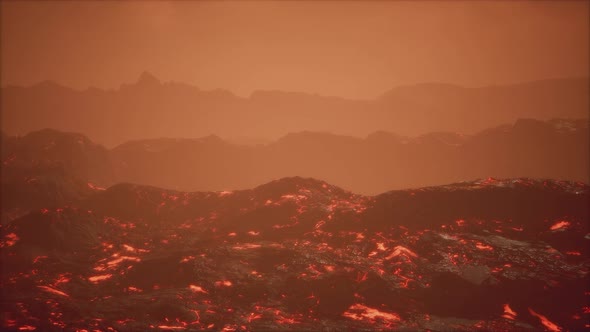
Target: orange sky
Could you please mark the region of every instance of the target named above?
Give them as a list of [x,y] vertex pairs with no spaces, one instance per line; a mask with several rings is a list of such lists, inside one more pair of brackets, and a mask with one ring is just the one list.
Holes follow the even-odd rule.
[[49,78],[76,89],[89,87],[115,88],[124,82],[135,81],[143,70],[149,70],[164,81],[184,81],[204,89],[224,88],[245,97],[258,88],[299,91],[355,98],[372,98],[395,86],[423,82],[444,82],[470,86],[479,86],[567,76],[587,76],[589,71],[589,2],[535,1],[511,2],[457,1],[421,2],[305,1],[283,2],[274,1],[220,2],[158,2],[142,1],[129,3],[88,1],[42,2],[1,2],[1,84],[29,85]]

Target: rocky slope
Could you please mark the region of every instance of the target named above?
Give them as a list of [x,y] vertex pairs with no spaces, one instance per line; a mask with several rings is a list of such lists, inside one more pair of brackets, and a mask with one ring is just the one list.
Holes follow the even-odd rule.
[[498,180],[492,179],[411,190],[393,191],[375,196],[360,196],[315,179],[285,178],[248,190],[228,192],[182,192],[122,183],[104,190],[92,189],[90,194],[63,204],[48,204],[2,226],[1,254],[2,258],[2,329],[7,330],[70,331],[93,330],[111,331],[240,330],[428,330],[432,331],[513,330],[580,330],[590,327],[590,310],[588,306],[589,233],[588,186],[581,183],[524,179]]
[[353,137],[314,132],[291,133],[268,145],[244,146],[233,144],[213,135],[195,139],[177,139],[167,138],[130,141],[108,150],[93,143],[82,135],[51,130],[33,132],[21,137],[9,137],[3,141],[1,152],[4,172],[3,182],[17,182],[21,188],[29,187],[24,178],[33,179],[36,173],[45,178],[51,169],[96,186],[106,187],[119,182],[129,182],[185,191],[210,191],[251,188],[262,183],[289,176],[302,176],[320,179],[357,193],[374,195],[388,190],[437,185],[488,177],[505,178],[523,177],[556,179],[588,182],[590,165],[588,121],[558,119],[547,121],[520,119],[512,125],[490,128],[475,135],[466,135],[438,132],[415,137],[405,137],[385,132],[376,132],[364,138]]

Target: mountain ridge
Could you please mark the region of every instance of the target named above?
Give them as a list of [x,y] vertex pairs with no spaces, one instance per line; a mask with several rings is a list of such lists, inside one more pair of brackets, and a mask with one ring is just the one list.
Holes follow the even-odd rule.
[[62,187],[61,182],[80,183],[75,188],[84,188],[86,183],[99,187],[107,187],[118,182],[131,182],[184,191],[206,191],[246,189],[276,179],[291,176],[300,176],[320,179],[360,194],[377,194],[387,190],[440,185],[479,178],[516,178],[520,177],[545,178],[589,182],[588,170],[590,166],[588,121],[559,119],[547,121],[521,119],[512,124],[488,129],[474,135],[463,135],[441,132],[415,137],[406,137],[386,132],[377,132],[364,138],[313,132],[292,133],[272,143],[247,146],[233,143],[212,134],[196,139],[151,139],[130,141],[111,149],[95,143],[81,134],[67,133],[51,129],[33,132],[22,137],[8,136],[2,138],[3,185],[18,191],[14,195],[27,195],[28,190],[34,190],[36,179],[67,195],[80,189]]
[[219,90],[226,91],[239,98],[244,99],[252,99],[252,95],[257,93],[272,93],[298,95],[303,95],[311,97],[315,97],[341,99],[356,101],[376,100],[381,98],[389,93],[398,89],[409,89],[423,87],[437,87],[455,89],[470,89],[475,90],[479,89],[502,88],[532,85],[541,85],[559,82],[573,82],[580,81],[585,82],[590,80],[590,76],[568,76],[538,79],[517,82],[497,84],[490,84],[478,86],[468,86],[452,83],[434,81],[409,84],[404,84],[393,87],[373,98],[348,98],[344,96],[332,95],[325,95],[314,92],[298,91],[275,89],[265,88],[255,89],[246,97],[241,97],[229,90],[219,87],[206,90],[202,90],[196,85],[189,83],[174,81],[163,81],[151,72],[146,70],[140,73],[138,77],[134,82],[128,83],[121,83],[120,87],[102,88],[93,86],[89,86],[85,88],[76,88],[65,85],[57,81],[49,79],[27,85],[7,84],[0,87],[0,89],[11,88],[18,88],[23,89],[32,88],[38,86],[55,86],[60,87],[77,92],[82,92],[91,89],[105,92],[120,90],[122,86],[139,85],[144,83],[160,85],[183,86],[202,91],[206,91],[210,92]]
[[401,88],[392,94],[369,100],[358,100],[296,92],[259,91],[246,98],[239,97],[226,90],[214,90],[204,91],[190,85],[171,82],[163,83],[148,73],[143,79],[131,84],[123,84],[119,90],[90,89],[79,91],[48,82],[28,88],[4,87],[1,91],[2,131],[12,135],[22,135],[27,132],[49,127],[65,131],[81,132],[110,147],[126,141],[148,137],[198,137],[213,133],[223,137],[261,137],[274,140],[291,132],[308,131],[326,131],[355,136],[364,136],[379,130],[394,132],[407,136],[412,136],[435,131],[447,131],[472,134],[491,126],[514,121],[519,118],[533,118],[544,120],[555,118],[587,118],[590,105],[588,92],[589,82],[586,78],[552,80],[509,86],[477,88],[465,88],[453,87],[450,92],[436,84],[424,86]]

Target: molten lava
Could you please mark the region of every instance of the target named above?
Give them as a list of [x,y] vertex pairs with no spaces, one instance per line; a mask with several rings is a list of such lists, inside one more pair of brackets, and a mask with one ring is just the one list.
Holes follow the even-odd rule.
[[98,283],[102,281],[104,281],[111,278],[112,276],[112,274],[106,274],[104,275],[98,275],[89,277],[88,280],[93,283]]
[[69,297],[69,295],[64,292],[61,291],[47,286],[36,286],[39,288],[47,292],[55,294],[66,297]]
[[566,221],[559,221],[550,227],[550,230],[554,231],[559,230],[564,230],[571,225],[570,222]]
[[528,312],[529,310],[530,314],[538,318],[543,325],[550,331],[554,332],[558,332],[562,331],[562,329],[554,323],[552,322],[546,317],[540,314],[536,313],[533,309],[529,308],[528,307]]
[[510,308],[509,304],[504,304],[503,309],[504,309],[504,313],[502,316],[502,317],[513,320],[516,318],[517,314]]
[[343,313],[343,316],[349,318],[356,320],[367,320],[371,322],[381,321],[385,323],[392,323],[400,321],[399,315],[389,312],[385,312],[366,306],[362,304],[355,304],[350,306],[347,311]]

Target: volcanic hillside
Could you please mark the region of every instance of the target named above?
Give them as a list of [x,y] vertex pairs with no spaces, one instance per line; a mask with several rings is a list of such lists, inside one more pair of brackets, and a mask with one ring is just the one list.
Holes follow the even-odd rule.
[[[391,191],[375,196],[356,195],[321,181],[296,177],[274,181],[250,190],[219,192],[182,192],[124,183],[105,189],[94,187],[76,198],[61,201],[42,197],[36,202],[44,206],[5,222],[1,230],[2,279],[2,329],[9,331],[79,331],[83,330],[124,331],[220,330],[227,331],[264,330],[465,330],[581,330],[589,327],[588,286],[589,256],[588,201],[589,187],[582,183],[529,179],[485,180],[411,190]],[[27,205],[26,199],[12,203]]]
[[8,136],[2,141],[3,185],[10,187],[11,196],[22,195],[26,188],[57,180],[44,192],[55,196],[54,192],[68,197],[82,189],[76,186],[69,189],[61,188],[64,177],[90,183],[95,186],[107,187],[120,182],[128,182],[184,191],[213,191],[247,189],[282,177],[299,176],[316,178],[358,193],[373,195],[389,190],[438,185],[486,177],[503,178],[532,177],[589,182],[590,152],[590,137],[587,120],[556,119],[549,121],[521,119],[512,124],[491,128],[474,135],[463,135],[447,132],[436,132],[414,137],[405,137],[386,132],[376,132],[364,138],[345,136],[316,132],[291,133],[267,145],[247,146],[231,143],[216,136],[208,136],[197,139],[180,139],[166,138],[129,141],[109,150],[91,141],[83,135],[47,129],[30,133],[22,137]]

